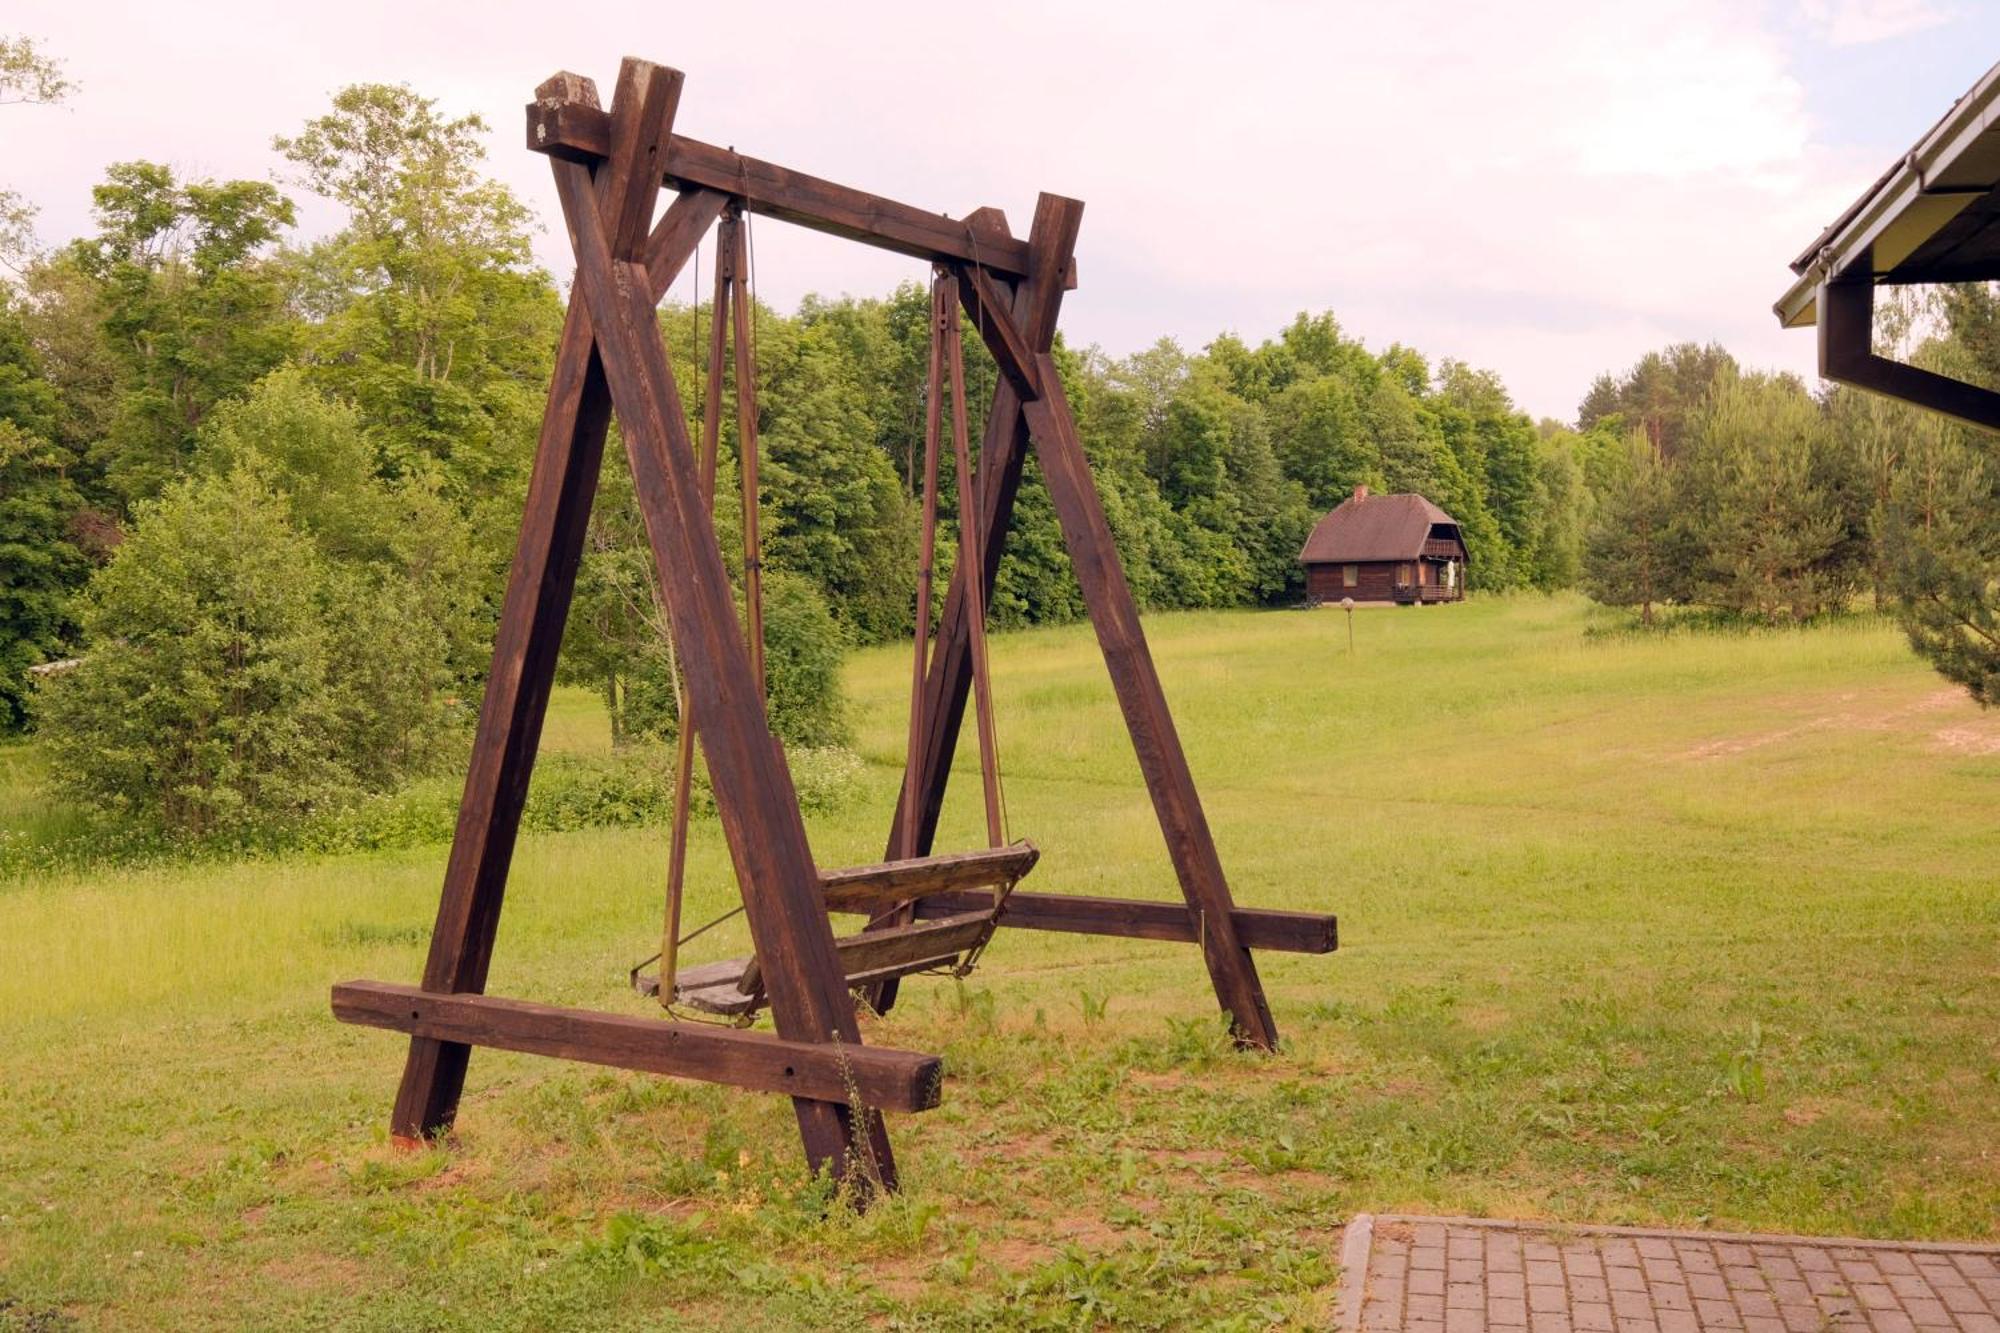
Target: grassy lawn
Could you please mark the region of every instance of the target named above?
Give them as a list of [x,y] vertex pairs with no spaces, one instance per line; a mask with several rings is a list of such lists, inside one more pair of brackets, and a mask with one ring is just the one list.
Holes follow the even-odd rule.
[[[1339,612],[1159,616],[1148,628],[1239,902],[1338,911],[1344,947],[1333,957],[1259,957],[1286,1048],[1274,1058],[1228,1051],[1196,949],[1012,931],[965,986],[922,979],[869,1039],[947,1055],[944,1108],[893,1122],[907,1193],[859,1218],[820,1206],[783,1099],[485,1052],[476,1055],[453,1148],[406,1157],[385,1143],[403,1041],[331,1021],[326,986],[345,977],[416,979],[445,849],[123,870],[0,882],[0,1327],[837,1327],[1318,1326],[1329,1316],[1333,1228],[1359,1208],[1935,1238],[2000,1237],[2000,726],[1934,679],[1880,622],[1746,636],[1644,638],[1586,633],[1606,621],[1574,599],[1519,599],[1357,614],[1354,657]],[[1005,636],[994,647],[1010,825],[1045,850],[1031,889],[1171,897],[1176,891],[1092,638],[1083,627]],[[491,985],[506,994],[644,1013],[623,972],[657,940],[663,835],[634,829],[529,837],[521,846]],[[882,648],[851,664],[866,793],[811,828],[822,865],[875,859],[898,781],[907,655]],[[34,797],[32,754],[0,749],[0,826],[24,838],[71,818]],[[716,826],[697,826],[690,918],[735,901]],[[592,698],[562,695],[549,744],[581,750],[607,743]],[[941,847],[977,844],[976,770],[963,767]],[[741,920],[694,945],[697,962],[742,948]]]

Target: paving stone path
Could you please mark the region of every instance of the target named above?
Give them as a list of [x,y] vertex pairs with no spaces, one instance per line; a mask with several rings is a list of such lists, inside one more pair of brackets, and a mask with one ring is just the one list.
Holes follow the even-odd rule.
[[1381,1216],[1354,1220],[1342,1261],[1366,1274],[1358,1290],[1354,1271],[1343,1276],[1341,1326],[1370,1333],[1687,1333],[1703,1330],[1779,1333],[1866,1330],[1876,1333],[2000,1333],[2000,1248],[1883,1244],[1872,1242],[1587,1228],[1563,1229],[1456,1219]]

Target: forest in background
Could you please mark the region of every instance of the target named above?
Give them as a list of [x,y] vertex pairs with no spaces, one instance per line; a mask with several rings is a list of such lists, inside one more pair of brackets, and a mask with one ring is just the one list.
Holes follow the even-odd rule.
[[[97,232],[50,251],[35,246],[28,202],[0,191],[0,254],[11,275],[0,298],[0,729],[34,729],[71,794],[110,815],[196,835],[229,833],[331,807],[439,767],[462,744],[484,672],[562,313],[560,286],[531,260],[532,214],[483,170],[485,126],[402,87],[354,85],[312,122],[276,137],[273,181],[187,179],[157,162],[117,163],[93,193]],[[1997,693],[1995,468],[1990,443],[1893,403],[1743,370],[1718,346],[1673,346],[1591,386],[1574,423],[1532,422],[1494,374],[1397,345],[1373,352],[1320,311],[1256,343],[1225,332],[1194,353],[1166,340],[1126,358],[1060,343],[1056,354],[1135,596],[1149,609],[1287,605],[1301,594],[1296,554],[1313,522],[1356,487],[1425,493],[1462,523],[1474,591],[1581,587],[1650,625],[1662,608],[1767,624],[1840,613],[1862,593],[1897,611],[1917,647],[1984,701]],[[775,728],[800,748],[844,740],[837,676],[843,649],[911,632],[929,294],[912,282],[881,298],[807,298],[792,315],[759,307],[754,321]],[[673,664],[622,454],[611,448],[564,651],[565,676],[603,691],[620,738],[672,732]],[[1030,463],[992,603],[999,625],[1057,624],[1082,613],[1053,513]],[[1962,289],[1893,315],[1912,355],[1983,383],[2000,382],[2000,308],[1986,289]],[[0,101],[55,101],[71,93],[56,63],[19,41],[0,43]],[[698,413],[705,307],[669,301],[660,321],[691,411]],[[337,204],[346,224],[319,240],[296,236],[294,196],[304,191]],[[967,370],[975,440],[995,371],[970,329]],[[725,501],[717,516],[730,552],[738,519]],[[942,517],[957,512],[947,474]]]

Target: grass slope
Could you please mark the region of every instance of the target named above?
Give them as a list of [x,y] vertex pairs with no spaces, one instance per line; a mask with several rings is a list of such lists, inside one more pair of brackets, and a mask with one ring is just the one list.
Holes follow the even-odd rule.
[[[908,1192],[860,1218],[821,1209],[782,1100],[483,1052],[476,1055],[455,1148],[405,1157],[384,1143],[401,1042],[330,1021],[329,981],[417,976],[445,849],[53,876],[0,887],[0,1326],[397,1328],[1316,1325],[1328,1316],[1331,1228],[1356,1207],[1942,1238],[2000,1236],[2000,909],[1994,811],[2000,728],[1936,681],[1876,622],[1738,637],[1590,636],[1595,614],[1575,600],[1520,599],[1357,615],[1353,657],[1338,613],[1171,615],[1149,620],[1155,652],[1240,901],[1339,911],[1340,954],[1259,958],[1287,1048],[1275,1059],[1228,1052],[1193,948],[1005,932],[966,986],[922,980],[870,1039],[948,1055],[945,1108],[893,1124]],[[1004,636],[994,653],[1011,825],[1046,851],[1031,888],[1171,897],[1175,886],[1087,628]],[[653,829],[528,837],[520,850],[491,983],[495,992],[643,1012],[621,979],[657,936],[663,838]],[[874,859],[895,793],[907,656],[885,648],[852,663],[866,799],[812,825],[822,864]],[[28,795],[32,755],[0,750],[0,814],[20,837],[69,818]],[[715,826],[698,827],[690,919],[734,901]],[[549,743],[578,750],[605,743],[590,699],[562,695]],[[965,754],[943,847],[977,842],[976,769]],[[742,947],[740,920],[698,946],[700,958]]]

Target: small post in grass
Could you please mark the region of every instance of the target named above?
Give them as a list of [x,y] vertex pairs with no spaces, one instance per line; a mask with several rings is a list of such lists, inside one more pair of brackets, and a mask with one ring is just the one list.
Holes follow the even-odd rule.
[[1354,599],[1350,596],[1343,596],[1341,605],[1346,614],[1348,638],[1348,651],[1351,656],[1354,651],[1353,622]]

